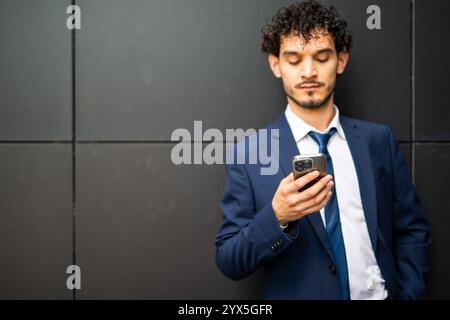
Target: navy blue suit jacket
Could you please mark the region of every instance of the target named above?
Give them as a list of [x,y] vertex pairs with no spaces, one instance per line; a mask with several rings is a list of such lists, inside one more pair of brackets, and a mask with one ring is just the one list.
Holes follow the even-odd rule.
[[[261,267],[265,267],[265,280],[263,297],[269,299],[341,299],[339,279],[333,271],[334,261],[327,235],[319,212],[308,215],[290,224],[286,233],[281,230],[275,217],[271,203],[280,181],[292,171],[292,157],[298,154],[298,148],[283,112],[278,120],[265,129],[278,129],[279,135],[273,137],[279,141],[279,171],[274,175],[261,175],[262,164],[227,164],[227,183],[220,205],[223,212],[223,220],[216,238],[216,262],[221,271],[231,279],[239,280],[251,274]],[[385,281],[390,299],[424,299],[426,275],[428,271],[428,250],[430,245],[429,226],[418,198],[405,161],[399,150],[398,145],[390,129],[382,125],[340,116],[340,121],[345,133],[356,168],[363,207],[373,250]],[[241,157],[252,151],[246,148]],[[241,143],[249,142],[247,137]],[[258,132],[257,139],[262,138]]]

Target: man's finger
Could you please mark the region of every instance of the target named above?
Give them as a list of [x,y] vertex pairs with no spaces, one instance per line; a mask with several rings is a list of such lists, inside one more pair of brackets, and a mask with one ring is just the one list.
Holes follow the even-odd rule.
[[318,170],[315,170],[291,182],[287,190],[290,192],[298,191],[300,189],[308,183],[312,181],[317,178],[320,174]]
[[282,180],[283,183],[290,183],[294,181],[294,177],[293,173],[291,173],[284,178]]
[[309,208],[303,211],[303,216],[309,214],[316,212],[323,208],[329,200],[332,194],[332,191],[328,191],[328,192],[325,198],[317,205]]
[[317,182],[312,186],[305,190],[300,193],[303,201],[313,198],[326,187],[327,184],[332,180],[332,176],[330,175],[326,175],[328,176],[323,177]]
[[[329,181],[317,195],[309,199],[310,200],[302,201],[301,203],[296,209],[299,211],[304,211],[312,207],[314,207],[320,204],[327,195],[329,191],[330,191],[334,184],[332,181]],[[317,182],[316,185],[318,184]],[[300,193],[299,196],[301,195]]]

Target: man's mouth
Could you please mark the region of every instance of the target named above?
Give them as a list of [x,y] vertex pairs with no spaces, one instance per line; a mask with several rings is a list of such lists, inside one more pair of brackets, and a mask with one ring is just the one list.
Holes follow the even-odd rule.
[[304,85],[300,86],[300,89],[307,91],[313,91],[320,87],[320,85],[314,84],[315,85],[309,84],[311,85]]

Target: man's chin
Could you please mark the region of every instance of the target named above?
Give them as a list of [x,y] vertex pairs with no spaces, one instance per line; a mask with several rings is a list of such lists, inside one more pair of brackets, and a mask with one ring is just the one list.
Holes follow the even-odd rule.
[[311,95],[311,96],[306,95],[302,95],[302,96],[298,98],[291,96],[289,96],[293,102],[299,106],[299,107],[307,109],[319,109],[327,105],[332,96],[332,93],[324,97],[319,97]]
[[307,109],[318,109],[324,106],[325,105],[325,101],[321,100],[298,100],[297,103],[300,107]]
[[[321,94],[319,97],[318,93],[315,92],[310,95],[300,94],[297,96],[287,94],[288,98],[290,98],[291,102],[292,102],[298,106],[305,109],[319,109],[327,105],[333,95],[333,92],[332,92],[324,97]],[[288,93],[287,90],[286,93]]]

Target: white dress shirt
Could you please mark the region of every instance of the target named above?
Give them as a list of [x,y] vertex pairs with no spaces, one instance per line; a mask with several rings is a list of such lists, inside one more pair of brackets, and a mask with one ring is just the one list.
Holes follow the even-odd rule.
[[[369,235],[361,199],[358,179],[352,156],[343,130],[339,120],[339,109],[334,105],[335,115],[328,127],[324,132],[319,131],[294,114],[288,104],[285,114],[301,155],[319,153],[319,146],[308,134],[309,130],[321,133],[327,132],[330,128],[334,127],[338,130],[329,140],[327,148],[333,163],[334,175],[333,179],[336,190],[347,263],[350,293],[351,299],[366,299],[381,300],[387,298],[387,292],[384,280],[374,254]],[[324,208],[319,211],[326,228]]]

